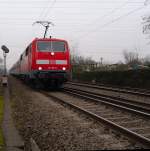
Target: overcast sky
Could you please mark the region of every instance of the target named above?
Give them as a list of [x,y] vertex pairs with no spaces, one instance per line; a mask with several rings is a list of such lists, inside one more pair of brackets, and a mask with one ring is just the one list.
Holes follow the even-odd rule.
[[[77,54],[90,57],[98,61],[103,57],[104,62],[115,63],[119,61],[123,61],[123,56],[122,54],[123,50],[136,51],[142,57],[150,55],[150,44],[148,45],[149,40],[148,40],[146,35],[143,35],[142,30],[142,17],[145,15],[150,14],[150,5],[148,0],[146,5],[144,5],[145,0],[0,0],[0,46],[4,44],[10,48],[10,52],[7,58],[7,63],[8,69],[16,62],[20,55],[25,49],[28,44],[36,37],[43,37],[44,29],[41,25],[32,25],[35,21],[40,20],[45,20],[52,21],[55,25],[50,31],[53,37],[65,39],[69,42],[71,48],[74,47]],[[1,50],[0,52],[0,56],[3,57]],[[48,32],[48,37],[50,34]]]

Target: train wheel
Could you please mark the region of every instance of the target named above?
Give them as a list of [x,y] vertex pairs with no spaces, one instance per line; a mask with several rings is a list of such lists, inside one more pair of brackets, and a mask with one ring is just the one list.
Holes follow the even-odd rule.
[[55,84],[55,89],[57,90],[61,90],[63,87],[63,83],[59,81],[56,81]]

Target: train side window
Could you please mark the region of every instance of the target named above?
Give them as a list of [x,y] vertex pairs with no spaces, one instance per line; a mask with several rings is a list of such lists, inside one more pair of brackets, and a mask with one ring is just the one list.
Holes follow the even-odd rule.
[[28,55],[29,51],[29,47],[27,47],[25,53],[26,57]]
[[21,61],[23,59],[23,55],[21,55],[20,58]]
[[31,53],[31,44],[29,47],[29,53]]

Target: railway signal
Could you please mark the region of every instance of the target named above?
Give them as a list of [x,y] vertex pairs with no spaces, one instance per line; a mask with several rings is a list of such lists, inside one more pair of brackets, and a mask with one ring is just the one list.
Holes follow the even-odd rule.
[[8,74],[7,73],[6,66],[6,54],[9,53],[9,49],[4,45],[2,45],[1,48],[3,50],[4,62],[4,75]]

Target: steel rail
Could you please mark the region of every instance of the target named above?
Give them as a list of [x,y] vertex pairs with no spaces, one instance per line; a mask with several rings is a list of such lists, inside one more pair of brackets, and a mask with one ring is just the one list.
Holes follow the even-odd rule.
[[147,138],[132,131],[128,129],[113,122],[109,120],[107,120],[107,119],[95,114],[96,113],[93,113],[83,108],[68,102],[63,100],[64,99],[61,99],[57,97],[43,92],[45,96],[46,95],[48,97],[50,97],[55,100],[64,105],[66,105],[74,109],[79,111],[80,112],[85,114],[89,116],[97,121],[106,125],[112,129],[113,129],[122,134],[123,134],[131,139],[135,139],[133,140],[138,142],[138,143],[143,145],[149,148],[150,146],[150,139]]
[[131,88],[130,90],[126,90],[117,88],[114,88],[110,87],[112,88],[109,87],[96,85],[92,84],[94,85],[89,84],[81,83],[68,82],[68,84],[82,86],[86,86],[87,87],[99,89],[104,90],[116,92],[120,92],[130,94],[137,95],[141,96],[150,97],[150,93],[138,92],[139,91],[134,92],[136,91],[131,91]]
[[80,89],[72,88],[64,87],[64,89],[62,90],[67,91],[67,90],[70,91],[70,89],[73,93],[73,91],[75,92],[79,91],[80,95],[81,93],[81,92],[87,96],[96,98],[97,99],[103,100],[109,102],[114,103],[118,105],[118,104],[123,106],[128,107],[132,109],[135,109],[140,111],[143,112],[150,114],[150,104],[141,102],[134,101],[122,98],[115,97],[111,96],[103,95],[105,94],[100,94],[92,92],[86,91]]
[[[105,87],[118,89],[129,90],[134,91],[135,93],[135,91],[139,92],[150,93],[150,90],[137,88],[133,87],[121,86],[107,84],[103,84],[97,83],[93,84],[95,83],[85,82],[81,82],[79,83],[86,84],[93,85]],[[78,83],[80,82],[76,82],[72,81],[72,83]]]
[[116,104],[117,103],[112,103],[105,100],[98,99],[92,96],[86,96],[91,94],[85,93],[87,94],[80,92],[82,91],[71,90],[71,89],[70,90],[66,90],[62,91],[65,92],[75,96],[77,96],[82,98],[91,100],[97,102],[95,103],[100,103],[111,106],[112,107],[119,108],[117,109],[125,110],[125,111],[133,113],[137,115],[137,114],[146,118],[150,118],[150,114],[148,113],[144,113],[146,112],[139,111],[135,109],[131,108]]

